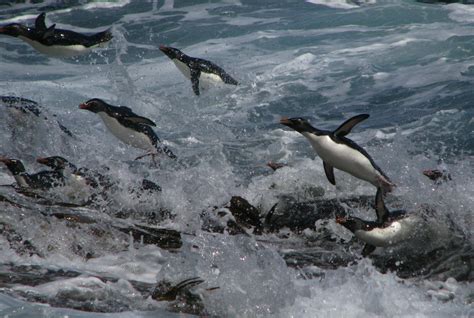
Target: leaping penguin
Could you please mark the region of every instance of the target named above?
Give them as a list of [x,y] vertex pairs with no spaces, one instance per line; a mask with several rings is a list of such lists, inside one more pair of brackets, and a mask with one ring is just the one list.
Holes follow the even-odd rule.
[[94,98],[84,103],[80,104],[79,108],[91,111],[99,115],[110,132],[123,142],[131,146],[149,151],[147,154],[138,157],[134,160],[150,155],[153,157],[158,153],[164,152],[169,158],[176,159],[176,157],[171,150],[162,144],[160,140],[151,127],[156,126],[154,122],[147,118],[135,114],[130,108],[123,106],[118,107],[108,104],[100,99]]
[[336,222],[353,232],[356,237],[366,243],[362,252],[362,256],[366,256],[374,251],[376,247],[383,247],[395,245],[399,243],[414,237],[417,232],[417,226],[420,220],[416,215],[408,214],[403,210],[389,212],[384,203],[383,198],[383,190],[378,187],[375,200],[375,209],[377,217],[377,221],[366,221],[356,217],[337,217]]
[[323,161],[324,170],[329,182],[335,185],[334,168],[344,171],[358,178],[369,182],[377,187],[382,187],[384,191],[390,192],[395,185],[390,180],[376,164],[369,154],[365,150],[350,139],[346,137],[355,125],[368,118],[369,114],[361,114],[348,119],[333,132],[318,129],[312,126],[306,119],[300,118],[281,118],[280,123],[289,127],[299,132],[308,139],[313,148]]
[[238,82],[222,69],[222,68],[211,62],[203,59],[191,57],[187,55],[175,48],[161,45],[160,50],[170,58],[181,72],[189,79],[191,80],[193,92],[199,96],[201,89],[205,89],[213,84],[223,83],[233,85],[238,85]]
[[46,14],[43,12],[36,18],[34,27],[29,27],[25,25],[17,23],[13,23],[0,27],[0,34],[17,37],[29,44],[38,51],[44,54],[55,57],[70,57],[85,54],[98,47],[104,47],[113,37],[110,29],[90,35],[81,34],[70,30],[57,29],[55,23],[49,27],[46,26],[45,21]]
[[43,171],[33,174],[28,174],[23,164],[20,160],[2,157],[0,157],[0,162],[6,165],[6,166],[15,179],[18,186],[24,188],[37,189],[48,190],[55,187],[64,186],[64,178],[60,172],[54,171]]

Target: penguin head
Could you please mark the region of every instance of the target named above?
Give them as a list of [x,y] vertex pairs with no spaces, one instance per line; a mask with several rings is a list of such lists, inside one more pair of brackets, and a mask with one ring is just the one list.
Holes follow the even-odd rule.
[[171,59],[176,59],[181,60],[184,55],[181,51],[177,49],[172,47],[168,47],[163,45],[160,45],[159,49]]
[[319,133],[319,130],[318,130],[312,126],[311,125],[306,119],[299,117],[291,118],[283,117],[280,121],[280,123],[293,129],[300,133]]
[[3,157],[0,157],[0,162],[4,163],[12,174],[14,175],[18,175],[22,173],[26,172],[25,168],[23,164],[20,160],[15,159],[11,159]]
[[364,230],[362,231],[370,230],[370,228],[365,221],[355,217],[342,217],[338,216],[337,218],[336,216],[336,223],[337,223],[343,226],[349,230],[354,233],[359,230]]
[[0,34],[9,35],[9,36],[18,37],[18,36],[26,34],[28,32],[28,28],[25,26],[21,24],[15,23],[11,23],[13,24],[9,24],[2,27],[0,27]]
[[103,100],[96,98],[92,99],[91,99],[86,102],[79,105],[79,108],[82,109],[88,110],[95,113],[102,112],[106,112],[106,107],[107,109],[108,104],[103,101]]
[[50,156],[52,157],[37,158],[37,162],[45,165],[53,169],[54,170],[62,170],[66,168],[67,167],[75,169],[75,166],[67,161],[65,158],[58,156]]

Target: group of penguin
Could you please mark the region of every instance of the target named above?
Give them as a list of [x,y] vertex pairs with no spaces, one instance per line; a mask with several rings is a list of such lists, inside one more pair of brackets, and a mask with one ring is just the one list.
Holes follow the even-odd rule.
[[[324,171],[330,183],[335,184],[334,168],[344,171],[375,186],[377,190],[375,200],[376,221],[367,221],[354,217],[337,217],[336,222],[353,232],[356,237],[366,243],[362,255],[368,255],[378,246],[390,246],[408,239],[417,229],[412,215],[401,211],[390,213],[384,205],[383,197],[395,187],[388,177],[377,165],[369,154],[347,136],[356,125],[368,118],[369,114],[362,114],[350,118],[333,131],[320,130],[312,126],[305,118],[282,118],[280,123],[300,133],[308,139],[313,149],[323,161]],[[90,35],[86,35],[67,30],[57,29],[54,24],[48,28],[45,23],[45,13],[41,13],[36,19],[34,28],[22,24],[14,23],[0,27],[0,34],[18,37],[40,52],[55,57],[68,57],[87,53],[94,48],[104,46],[113,38],[110,30]],[[112,106],[97,97],[79,105],[80,109],[87,110],[99,115],[110,132],[121,141],[129,145],[147,151],[144,155],[137,157],[151,156],[154,162],[156,154],[163,153],[172,159],[176,159],[174,153],[162,143],[152,128],[157,125],[151,120],[136,114],[129,108],[124,106]],[[209,61],[188,56],[178,49],[161,45],[159,49],[171,59],[177,67],[191,82],[194,94],[199,95],[204,88],[210,84],[218,82],[238,86],[238,82],[220,67]],[[38,174],[34,177],[27,175],[22,164],[16,160],[7,158],[0,158],[0,162],[4,163],[12,173],[20,186],[33,186],[45,184],[46,176]],[[66,168],[71,173],[85,179],[87,183],[97,182],[96,176],[91,176],[90,172],[78,169],[61,157],[39,158],[37,162],[49,165],[57,175],[62,175]]]

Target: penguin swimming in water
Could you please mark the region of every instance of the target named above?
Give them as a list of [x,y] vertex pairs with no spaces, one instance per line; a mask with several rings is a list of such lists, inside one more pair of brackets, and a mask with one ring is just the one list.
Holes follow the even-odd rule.
[[[4,106],[12,116],[15,120],[13,125],[15,129],[18,125],[27,126],[30,119],[35,119],[41,118],[49,122],[49,118],[44,114],[44,109],[36,102],[25,98],[12,96],[0,96],[0,105]],[[58,127],[66,134],[71,137],[73,137],[72,132],[67,128],[58,120],[56,120]],[[56,117],[56,115],[54,114],[51,116]]]
[[37,189],[48,190],[55,187],[63,186],[65,182],[62,174],[56,171],[43,171],[33,174],[28,174],[23,164],[20,160],[0,157],[0,162],[6,165],[6,166],[15,179],[18,186],[24,188]]
[[223,83],[233,85],[238,85],[238,82],[222,69],[222,68],[211,62],[203,59],[191,57],[187,55],[175,48],[161,45],[160,50],[170,58],[181,72],[189,79],[191,80],[193,92],[199,96],[201,89],[205,89],[214,83],[215,84]]
[[83,167],[79,168],[75,165],[70,162],[66,159],[60,156],[53,156],[47,157],[37,158],[37,162],[45,165],[58,172],[62,174],[66,180],[72,183],[77,184],[82,187],[87,186],[91,187],[96,188],[100,186],[105,188],[109,187],[113,184],[110,179],[103,175],[95,171]]
[[99,47],[104,47],[113,37],[109,29],[105,31],[90,35],[86,35],[75,32],[69,30],[57,29],[55,23],[49,27],[46,26],[45,21],[46,14],[43,12],[36,18],[34,27],[30,27],[17,23],[10,24],[0,27],[0,34],[17,37],[29,44],[38,51],[44,54],[55,57],[70,57],[88,53],[93,49]]
[[416,228],[420,221],[419,217],[413,214],[408,214],[403,210],[389,212],[384,203],[383,198],[383,190],[378,187],[375,200],[375,209],[377,217],[377,221],[366,221],[356,217],[336,217],[336,223],[340,224],[351,231],[359,239],[366,243],[362,252],[362,256],[366,256],[375,250],[376,247],[384,247],[391,246],[410,239],[414,237],[418,230]]
[[280,123],[289,127],[300,133],[308,139],[313,148],[323,161],[324,171],[330,183],[335,184],[334,168],[344,171],[358,178],[369,182],[377,187],[382,187],[384,191],[389,192],[393,190],[394,184],[390,180],[376,164],[369,154],[365,150],[350,139],[346,137],[355,125],[368,118],[369,114],[360,114],[349,119],[342,124],[333,132],[318,129],[310,125],[306,119],[300,118],[282,118]]
[[153,159],[156,154],[163,152],[172,159],[176,159],[176,157],[170,149],[163,145],[151,126],[157,126],[154,122],[147,118],[135,114],[130,108],[123,106],[118,107],[110,105],[100,99],[94,98],[84,103],[80,104],[79,108],[91,111],[99,115],[110,132],[123,142],[131,146],[149,151],[147,154],[137,157],[135,160],[151,155]]

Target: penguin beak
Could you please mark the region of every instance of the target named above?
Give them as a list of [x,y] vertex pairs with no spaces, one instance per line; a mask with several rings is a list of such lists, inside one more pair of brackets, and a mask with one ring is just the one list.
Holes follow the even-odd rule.
[[428,170],[424,170],[423,173],[425,176],[432,180],[435,180],[441,177],[442,175],[442,174],[439,170],[435,170],[429,169]]
[[343,225],[344,224],[348,221],[347,220],[345,217],[337,216],[336,219],[336,223],[339,224]]
[[11,163],[12,161],[12,160],[6,157],[0,157],[0,162],[5,164],[7,165]]
[[47,159],[45,158],[40,157],[36,159],[36,163],[37,162],[41,164],[47,164]]
[[290,127],[294,124],[293,123],[289,118],[285,117],[283,117],[282,119],[281,117],[280,124],[282,124]]
[[80,109],[86,109],[86,110],[90,107],[85,103],[81,103],[79,106]]
[[176,57],[175,55],[177,54],[173,54],[173,49],[172,51],[169,47],[162,45],[160,45],[159,49],[166,55],[171,59],[175,58]]
[[5,32],[5,28],[4,27],[0,27],[0,34],[3,34]]

